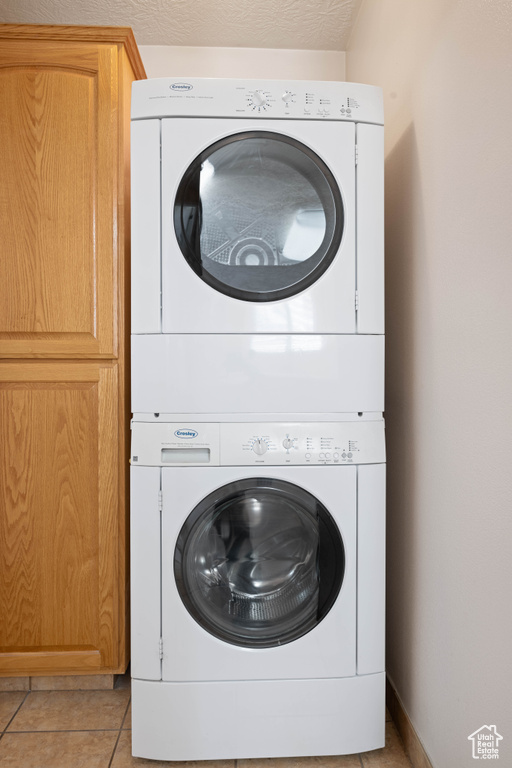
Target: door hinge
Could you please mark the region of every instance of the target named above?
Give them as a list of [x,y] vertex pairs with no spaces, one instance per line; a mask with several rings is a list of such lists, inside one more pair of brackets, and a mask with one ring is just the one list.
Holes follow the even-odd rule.
[[357,312],[359,308],[359,295],[357,289],[355,292],[355,311]]
[[162,660],[163,660],[163,640],[162,636],[159,640],[159,659]]
[[159,490],[158,495],[158,508],[160,512],[163,510],[163,494],[161,490]]
[[355,165],[357,165],[358,164],[359,154],[358,146],[359,145],[355,144]]

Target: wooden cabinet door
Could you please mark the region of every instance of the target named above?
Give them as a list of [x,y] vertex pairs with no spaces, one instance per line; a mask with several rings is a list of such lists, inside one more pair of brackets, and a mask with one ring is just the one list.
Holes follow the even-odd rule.
[[117,240],[118,138],[118,45],[63,41],[12,40],[0,38],[0,143],[2,158],[0,185],[0,357],[112,358],[118,355],[115,328],[117,286],[116,259]]
[[125,504],[119,489],[118,432],[121,428],[118,417],[118,366],[114,364],[34,361],[30,363],[0,363],[0,488],[0,675],[71,672],[114,671],[124,650],[119,648],[119,614],[124,612],[124,578],[125,521],[119,510]]

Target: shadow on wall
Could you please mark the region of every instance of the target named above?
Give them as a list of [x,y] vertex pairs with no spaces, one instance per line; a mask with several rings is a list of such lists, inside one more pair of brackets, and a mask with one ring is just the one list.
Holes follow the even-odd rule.
[[415,347],[417,315],[425,289],[428,293],[428,272],[425,252],[424,217],[417,147],[414,126],[410,123],[386,159],[386,219],[386,399],[387,471],[388,480],[387,501],[387,666],[390,679],[398,685],[402,697],[410,703],[414,698],[414,681],[411,676],[404,678],[408,671],[414,670],[413,649],[418,646],[414,641],[415,613],[417,594],[415,590],[415,557],[417,552],[415,502],[418,457],[415,444],[416,412],[415,394],[425,384],[418,380],[418,361]]

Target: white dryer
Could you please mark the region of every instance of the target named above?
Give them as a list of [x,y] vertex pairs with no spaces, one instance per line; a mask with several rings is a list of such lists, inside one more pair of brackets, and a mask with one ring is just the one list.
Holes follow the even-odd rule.
[[131,464],[132,504],[131,540],[132,598],[133,755],[160,760],[194,760],[358,753],[384,745],[384,616],[385,458],[383,421],[362,417],[355,421],[322,422],[224,423],[133,423]]
[[[212,359],[222,378],[207,389],[212,399],[188,401],[180,411],[232,412],[220,394],[235,387],[245,392],[245,410],[269,411],[257,396],[265,390],[288,391],[287,379],[303,381],[310,400],[301,399],[305,412],[337,411],[342,401],[344,411],[383,411],[384,282],[383,237],[383,114],[380,88],[340,82],[303,82],[190,79],[185,81],[158,79],[134,83],[132,101],[132,335],[134,412],[175,412],[179,392],[169,393],[169,366],[178,378],[184,364],[190,380],[204,380],[204,361]],[[311,399],[317,382],[321,381],[330,404],[314,408]],[[277,400],[271,410],[284,413],[294,410]],[[274,367],[278,351],[284,376]],[[326,389],[329,376],[335,382],[334,389]]]

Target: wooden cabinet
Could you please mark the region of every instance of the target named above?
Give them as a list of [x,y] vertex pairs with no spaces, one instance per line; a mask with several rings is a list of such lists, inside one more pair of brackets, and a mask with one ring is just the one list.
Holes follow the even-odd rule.
[[5,505],[0,523],[2,585],[0,591],[0,674],[23,670],[28,674],[50,669],[92,669],[117,666],[117,639],[119,617],[117,566],[123,554],[119,545],[124,538],[117,515],[119,487],[117,432],[119,423],[118,402],[118,368],[117,364],[90,362],[79,363],[45,362],[4,364],[0,366],[0,421],[2,428],[0,447],[0,479]]
[[128,383],[129,179],[129,107],[131,82],[145,75],[130,29],[0,25],[0,145],[3,151],[0,184],[0,496],[0,675],[111,673],[124,671],[128,662],[127,562],[129,393]]

